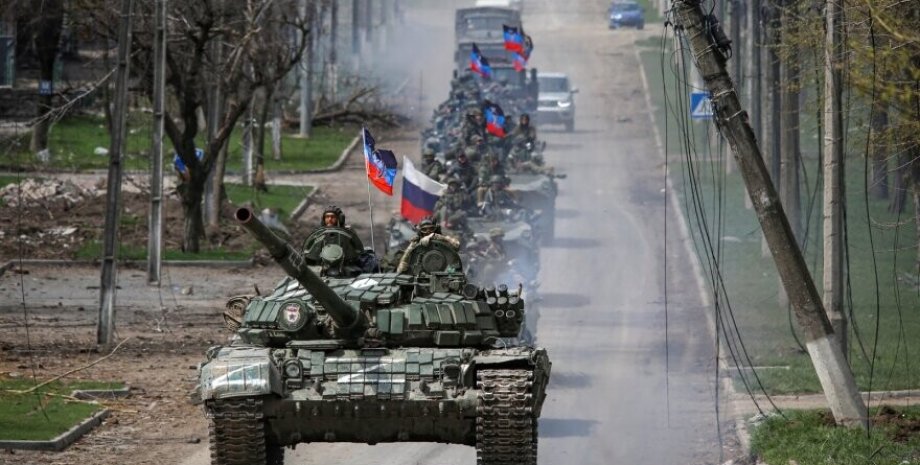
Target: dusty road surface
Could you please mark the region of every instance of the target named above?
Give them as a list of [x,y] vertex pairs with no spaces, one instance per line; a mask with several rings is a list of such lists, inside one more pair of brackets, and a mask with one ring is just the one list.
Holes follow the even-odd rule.
[[[649,23],[645,32],[607,30],[604,18],[606,0],[525,0],[525,26],[537,44],[531,64],[542,70],[567,72],[579,88],[575,133],[564,133],[561,127],[541,128],[540,137],[548,141],[547,160],[569,176],[560,182],[555,243],[542,251],[540,319],[536,331],[538,344],[547,347],[554,365],[547,402],[540,423],[540,464],[698,465],[719,463],[732,457],[735,441],[723,417],[722,438],[717,435],[714,343],[687,253],[679,235],[675,210],[666,210],[662,161],[652,130],[634,40],[658,35],[660,26]],[[227,335],[220,330],[219,311],[227,295],[248,291],[255,281],[263,290],[282,275],[279,269],[270,267],[256,270],[175,270],[166,293],[130,289],[142,282],[142,271],[127,272],[120,295],[127,306],[118,318],[125,324],[120,336],[133,336],[120,355],[80,375],[124,380],[140,388],[105,425],[63,454],[0,453],[0,463],[208,464],[207,426],[201,409],[188,404],[187,395],[204,348]],[[74,350],[68,361],[37,355],[50,375],[102,356],[82,351],[94,337],[92,317],[73,324],[71,337],[53,334],[60,325],[59,293],[43,291],[55,283],[81,290],[76,297],[86,300],[84,312],[96,312],[98,271],[87,268],[84,279],[61,282],[66,272],[44,271],[22,276],[9,273],[0,279],[1,339],[5,353],[0,368],[28,374],[31,362],[24,354],[19,305],[23,293],[48,343],[37,348],[57,354],[73,339]],[[409,2],[405,34],[417,34],[418,53],[403,52],[407,73],[420,73],[425,84],[424,116],[432,105],[446,97],[452,57],[453,8],[472,2]],[[302,445],[287,453],[287,463],[336,465],[405,464],[470,465],[476,461],[471,447],[434,444]],[[347,183],[324,191],[331,203],[346,189],[365,191],[357,176],[346,176]],[[399,140],[399,152],[417,147],[416,141]],[[186,283],[197,283],[191,296],[181,293]],[[352,197],[343,205],[357,207],[360,197]],[[669,233],[667,243],[664,234],[666,213]],[[381,209],[393,208],[396,203],[383,203]],[[176,365],[167,370],[157,369],[164,364]]]

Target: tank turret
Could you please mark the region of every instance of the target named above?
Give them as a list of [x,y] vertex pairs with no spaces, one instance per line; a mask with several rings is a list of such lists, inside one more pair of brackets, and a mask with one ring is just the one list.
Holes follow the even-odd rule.
[[251,210],[247,208],[240,208],[235,213],[235,218],[253,237],[267,248],[271,256],[279,265],[320,303],[338,327],[344,329],[352,328],[363,329],[364,323],[361,312],[350,305],[331,288],[315,273],[308,267],[307,262],[301,253],[276,235],[254,216]]

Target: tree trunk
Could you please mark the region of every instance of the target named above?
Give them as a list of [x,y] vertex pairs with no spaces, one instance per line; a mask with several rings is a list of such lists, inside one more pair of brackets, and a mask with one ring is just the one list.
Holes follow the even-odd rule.
[[888,143],[889,137],[888,130],[889,126],[887,105],[880,99],[876,101],[872,119],[870,123],[873,136],[871,149],[872,173],[871,184],[869,188],[871,196],[876,199],[888,199]]
[[279,97],[273,100],[272,111],[272,152],[273,160],[278,161],[282,160],[282,123],[283,119],[282,110],[282,101]]
[[[254,152],[255,158],[255,163],[257,167],[257,172],[264,167],[264,154],[266,126],[268,115],[272,105],[272,101],[273,89],[266,88],[259,117],[259,121],[257,127],[258,135]],[[256,177],[253,187],[261,191],[267,191],[267,186],[265,182],[264,171],[262,175]]]
[[184,231],[182,251],[197,254],[200,250],[200,239],[204,234],[204,229],[202,211],[202,206],[204,179],[197,182],[191,182],[180,185],[180,190],[184,215]]
[[898,156],[897,161],[897,167],[893,175],[893,181],[891,187],[892,196],[890,196],[889,211],[894,214],[898,214],[903,213],[907,197],[907,193],[909,186],[909,166],[911,165],[910,154],[905,151],[901,151]]
[[[35,39],[39,65],[39,78],[41,82],[53,83],[55,64],[57,60],[60,39],[63,26],[64,10],[62,0],[47,0],[42,3],[39,13],[38,25],[35,31]],[[36,154],[48,148],[48,135],[51,125],[47,114],[52,108],[52,89],[49,87],[44,95],[39,95],[37,105],[37,116],[41,118],[33,128],[30,144],[30,151]]]
[[208,214],[206,228],[206,234],[208,238],[212,238],[219,232],[220,226],[220,215],[222,202],[226,198],[223,180],[226,168],[227,158],[226,143],[218,152],[213,170],[212,181],[210,185],[212,191],[210,195],[206,196],[206,201],[210,203],[205,210]]

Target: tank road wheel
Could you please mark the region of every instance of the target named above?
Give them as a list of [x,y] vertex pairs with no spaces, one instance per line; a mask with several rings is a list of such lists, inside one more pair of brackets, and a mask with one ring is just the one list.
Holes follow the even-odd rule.
[[261,399],[244,398],[215,401],[208,405],[208,415],[210,419],[209,432],[211,465],[283,465],[283,447],[271,443],[267,438],[266,424]]
[[537,421],[533,413],[533,371],[521,369],[508,369],[506,370],[480,370],[477,374],[477,386],[480,391],[477,408],[476,441],[477,465],[537,465]]

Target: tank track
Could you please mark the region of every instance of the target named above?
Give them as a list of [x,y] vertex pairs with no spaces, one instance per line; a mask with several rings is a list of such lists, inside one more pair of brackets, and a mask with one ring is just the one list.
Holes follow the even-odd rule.
[[283,465],[284,452],[282,447],[270,444],[266,436],[266,426],[261,399],[243,398],[214,401],[208,405],[208,416],[211,420],[209,427],[211,465]]
[[537,461],[537,422],[533,414],[533,374],[532,370],[516,369],[505,369],[501,370],[479,370],[477,374],[477,386],[480,391],[478,400],[476,426],[476,448],[478,465],[535,465]]

